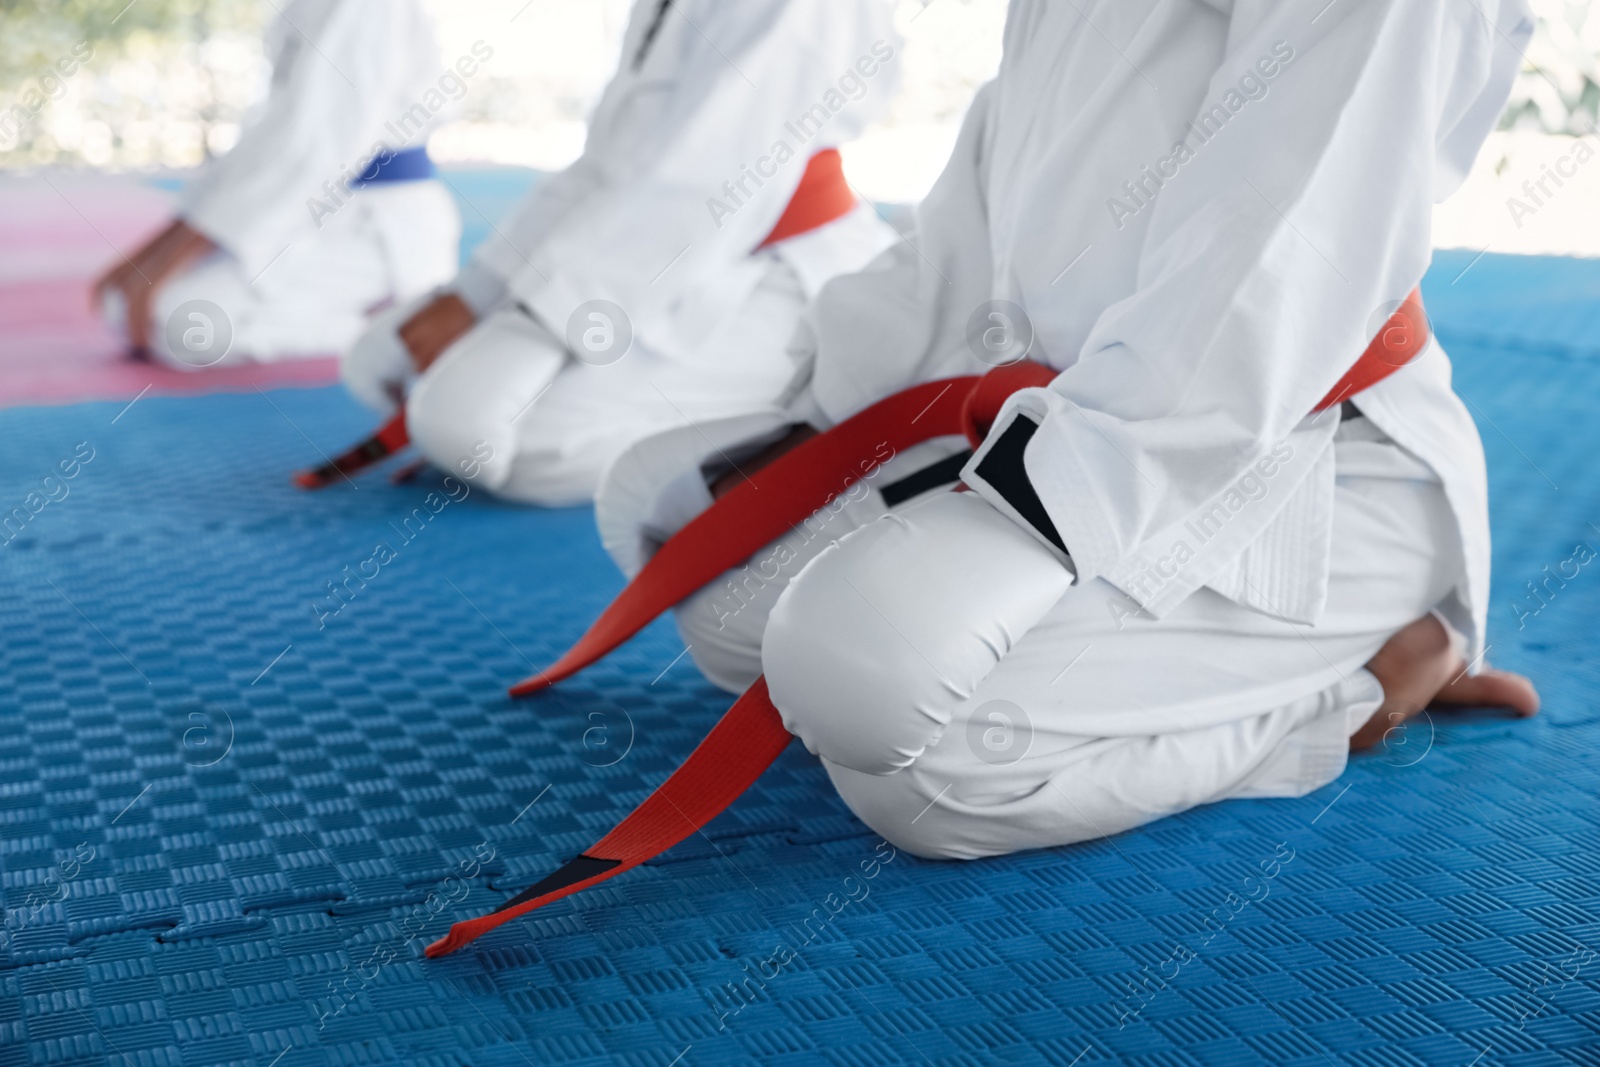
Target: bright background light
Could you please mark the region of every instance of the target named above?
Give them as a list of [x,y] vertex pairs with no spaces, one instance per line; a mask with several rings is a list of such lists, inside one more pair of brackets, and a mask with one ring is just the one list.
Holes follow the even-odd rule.
[[[585,115],[613,69],[628,4],[617,0],[533,0],[513,0],[430,0],[447,57],[464,52],[479,38],[495,46],[489,93],[468,96],[457,120],[438,132],[429,144],[437,158],[454,161],[485,160],[556,170],[575,159],[582,146]],[[905,0],[896,6],[898,24],[907,41],[899,61],[903,87],[886,119],[845,153],[852,180],[864,195],[876,200],[905,203],[922,198],[942,167],[973,92],[997,70],[1006,0]]]
[[[18,137],[0,141],[0,169],[83,166],[112,170],[182,171],[231,146],[249,109],[264,94],[268,71],[260,46],[261,28],[275,8],[264,0],[141,0],[117,18],[126,0],[11,0],[0,4],[0,108],[9,107],[83,36],[95,41],[95,58],[59,87],[60,93]],[[1600,156],[1600,134],[1595,127],[1600,91],[1600,1],[1532,0],[1540,25],[1500,131],[1488,143],[1465,189],[1435,213],[1436,244],[1446,247],[1600,256],[1600,158],[1574,165],[1580,137]],[[446,163],[522,165],[547,170],[563,167],[581,151],[585,116],[614,66],[627,0],[430,0],[447,60],[485,39],[496,53],[452,117],[431,139],[433,154]],[[845,151],[853,183],[874,201],[909,203],[920,198],[939,174],[971,95],[998,65],[1005,0],[898,0],[897,17],[907,42],[901,56],[902,89],[887,118]],[[1531,203],[1522,187],[1558,165],[1574,173],[1533,212],[1514,220],[1508,199]]]

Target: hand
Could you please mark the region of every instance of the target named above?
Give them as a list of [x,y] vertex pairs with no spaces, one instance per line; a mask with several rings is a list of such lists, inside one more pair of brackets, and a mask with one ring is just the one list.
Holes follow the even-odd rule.
[[122,295],[127,311],[127,331],[130,348],[136,352],[148,351],[153,330],[152,311],[154,299],[161,286],[200,259],[217,249],[210,239],[181,219],[177,219],[135,252],[97,279],[92,292],[96,311],[109,293],[115,291]]
[[417,312],[398,329],[400,339],[410,352],[418,373],[427,370],[443,351],[465,334],[476,324],[476,316],[470,307],[456,293],[444,293]]

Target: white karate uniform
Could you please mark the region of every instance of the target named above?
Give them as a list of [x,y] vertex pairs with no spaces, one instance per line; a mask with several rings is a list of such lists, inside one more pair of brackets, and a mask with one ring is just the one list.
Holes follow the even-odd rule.
[[[1096,837],[1226,796],[1301,796],[1342,772],[1348,735],[1376,710],[1382,691],[1362,665],[1402,625],[1435,610],[1462,636],[1469,659],[1482,648],[1488,583],[1486,491],[1482,447],[1436,340],[1409,365],[1354,399],[1366,419],[1308,415],[1427,268],[1431,205],[1458,187],[1506,98],[1532,24],[1520,0],[1461,6],[1445,0],[1373,0],[1327,6],[1260,0],[1105,0],[1080,6],[1013,0],[1000,75],[978,95],[948,167],[920,211],[918,236],[826,289],[807,316],[810,371],[787,410],[766,416],[826,426],[911,383],[988,369],[969,336],[990,299],[1021,306],[1033,330],[1029,356],[1061,371],[1051,386],[1016,393],[962,476],[977,492],[922,500],[863,526],[820,554],[775,598],[760,654],[773,698],[789,728],[822,757],[843,797],[876,832],[920,855],[969,857]],[[1038,422],[1023,465],[1070,558],[1024,520],[975,470],[1019,413]],[[631,540],[620,508],[609,515],[613,547],[650,543],[636,506]],[[705,636],[710,615],[680,616],[686,642]],[[656,500],[655,513],[680,526],[688,517]]]
[[[714,0],[637,0],[617,68],[591,120],[583,156],[571,167],[539,185],[481,248],[451,287],[473,309],[479,324],[444,352],[410,389],[405,405],[412,439],[434,463],[453,470],[463,460],[482,465],[475,483],[512,500],[553,505],[592,499],[602,469],[633,440],[668,427],[741,413],[771,403],[793,377],[795,364],[784,349],[805,304],[834,275],[861,267],[894,242],[895,234],[866,203],[836,221],[758,251],[793,196],[811,155],[850,140],[888,106],[898,79],[898,38],[884,0],[749,0],[733,6]],[[345,359],[344,378],[356,396],[382,413],[391,411],[414,374],[396,329],[424,300],[375,324]],[[613,337],[631,332],[632,344],[613,359],[577,359],[568,326],[588,323],[586,303],[605,300],[622,310]]]
[[220,307],[231,323],[232,343],[223,363],[266,361],[337,354],[361,335],[369,312],[388,301],[408,301],[453,276],[458,262],[460,218],[451,195],[437,179],[378,183],[349,192],[345,184],[384,146],[392,150],[423,146],[434,106],[445,101],[436,84],[446,71],[421,0],[291,0],[268,30],[273,82],[263,108],[232,149],[210,162],[182,193],[178,214],[220,247],[218,251],[164,286],[156,298],[154,352],[175,367],[192,370],[196,362],[168,346],[165,325],[185,302],[205,299]]

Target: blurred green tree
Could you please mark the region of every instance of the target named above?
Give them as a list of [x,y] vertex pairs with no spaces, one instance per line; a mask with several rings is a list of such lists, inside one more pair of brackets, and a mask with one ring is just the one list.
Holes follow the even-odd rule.
[[1596,134],[1600,116],[1600,4],[1590,0],[1530,0],[1536,16],[1536,30],[1525,54],[1523,67],[1501,121],[1501,128],[1530,129],[1581,136]]
[[0,116],[11,115],[11,125],[0,124],[0,167],[63,163],[175,166],[191,165],[227,144],[244,111],[264,89],[266,69],[260,46],[265,4],[253,0],[0,0]]
[[[0,169],[55,164],[124,167],[189,167],[230,146],[247,109],[264,94],[268,71],[261,49],[262,27],[284,0],[0,0]],[[1594,135],[1600,125],[1600,0],[1530,0],[1538,25],[1500,126],[1576,135]],[[551,96],[549,85],[530,95],[529,85],[509,79],[476,96],[473,106],[475,120],[527,125],[530,105]],[[51,73],[77,49],[90,49],[92,58],[63,79]],[[448,0],[433,4],[442,22],[451,18]]]

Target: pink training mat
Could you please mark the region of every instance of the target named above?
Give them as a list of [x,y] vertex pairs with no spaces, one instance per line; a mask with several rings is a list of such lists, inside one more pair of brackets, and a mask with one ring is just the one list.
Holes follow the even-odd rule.
[[130,399],[143,393],[186,394],[236,391],[283,386],[321,386],[337,381],[337,358],[332,357],[185,372],[127,359],[119,342],[90,309],[89,289],[97,275],[161,227],[169,219],[171,196],[135,177],[78,172],[41,172],[29,175],[0,177],[0,405],[57,404],[96,399]]

